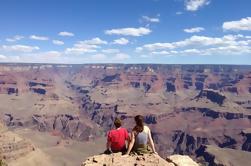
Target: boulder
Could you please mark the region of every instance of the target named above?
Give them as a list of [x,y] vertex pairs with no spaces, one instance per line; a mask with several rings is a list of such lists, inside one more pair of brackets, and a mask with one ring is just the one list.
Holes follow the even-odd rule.
[[168,157],[167,156],[167,161],[174,163],[175,163],[175,166],[199,166],[199,164],[192,160],[189,156],[181,155],[172,155]]

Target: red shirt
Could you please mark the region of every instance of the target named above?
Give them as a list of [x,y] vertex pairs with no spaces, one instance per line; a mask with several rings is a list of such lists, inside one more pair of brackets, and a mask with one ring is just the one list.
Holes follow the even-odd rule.
[[125,140],[129,139],[128,138],[128,133],[126,129],[124,128],[117,128],[119,129],[114,129],[110,131],[109,130],[108,137],[108,142],[112,143],[111,144],[111,149],[114,150],[118,150],[118,151],[123,149],[125,146]]

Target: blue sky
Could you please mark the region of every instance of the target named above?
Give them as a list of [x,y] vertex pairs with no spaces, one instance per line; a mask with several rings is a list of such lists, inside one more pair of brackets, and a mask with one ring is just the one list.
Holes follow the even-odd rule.
[[251,1],[247,0],[0,0],[0,62],[24,62],[47,63],[156,63],[179,64],[251,64]]

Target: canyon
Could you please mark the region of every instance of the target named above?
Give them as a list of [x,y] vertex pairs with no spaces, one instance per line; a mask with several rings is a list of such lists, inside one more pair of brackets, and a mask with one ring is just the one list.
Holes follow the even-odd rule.
[[[175,154],[188,155],[194,160],[207,165],[237,165],[246,162],[251,152],[251,66],[225,65],[173,65],[151,64],[85,64],[81,65],[63,64],[0,64],[0,116],[6,132],[10,135],[16,134],[16,138],[20,138],[20,144],[12,141],[13,147],[24,149],[17,156],[11,157],[15,153],[15,148],[5,151],[2,159],[12,163],[37,151],[50,160],[53,165],[79,165],[89,156],[101,153],[105,150],[105,135],[112,128],[115,117],[120,117],[123,121],[123,125],[131,132],[134,122],[134,116],[140,114],[145,117],[145,122],[151,129],[157,151],[162,158]],[[5,141],[4,137],[0,137],[1,143]],[[232,155],[244,153],[235,158]]]

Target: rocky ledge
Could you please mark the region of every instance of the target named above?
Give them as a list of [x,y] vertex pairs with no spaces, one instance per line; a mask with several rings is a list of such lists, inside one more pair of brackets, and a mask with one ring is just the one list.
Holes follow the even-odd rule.
[[90,157],[84,162],[83,161],[82,166],[199,166],[198,164],[189,157],[188,156],[176,155],[169,156],[166,160],[158,156],[159,155],[152,154],[136,155],[124,156],[120,153],[115,153],[117,154],[107,155],[103,154]]

